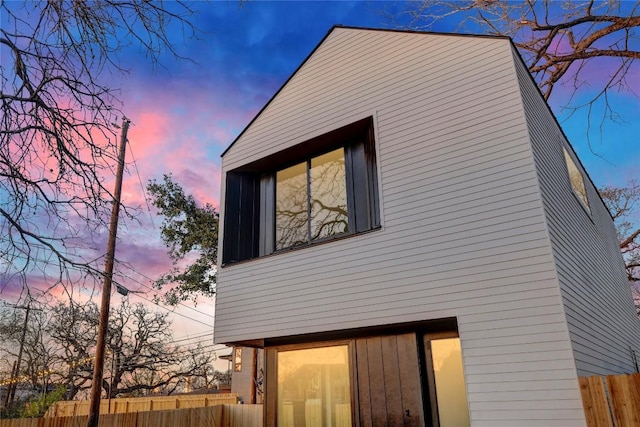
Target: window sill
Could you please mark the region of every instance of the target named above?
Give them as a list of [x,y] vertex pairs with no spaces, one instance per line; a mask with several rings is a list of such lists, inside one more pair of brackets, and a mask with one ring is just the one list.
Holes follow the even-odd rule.
[[279,250],[267,255],[251,258],[244,260],[229,262],[221,265],[221,268],[226,268],[258,260],[269,258],[302,250],[327,244],[368,234],[382,229],[382,226],[377,226],[369,230],[357,233],[347,234],[343,234],[306,244]]

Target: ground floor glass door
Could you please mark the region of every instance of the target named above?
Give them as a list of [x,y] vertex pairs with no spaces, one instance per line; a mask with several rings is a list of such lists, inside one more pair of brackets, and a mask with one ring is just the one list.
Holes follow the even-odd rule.
[[283,427],[418,427],[422,426],[445,427],[470,427],[460,341],[455,333],[435,334],[410,332],[406,333],[356,338],[339,342],[308,343],[267,349],[267,397],[265,427]]

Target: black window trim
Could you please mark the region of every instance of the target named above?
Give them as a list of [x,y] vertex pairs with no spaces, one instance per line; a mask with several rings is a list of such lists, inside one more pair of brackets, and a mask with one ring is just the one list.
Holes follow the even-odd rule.
[[[226,173],[226,184],[222,266],[233,264],[278,253],[286,252],[356,235],[380,228],[380,206],[378,193],[377,170],[373,124],[373,117],[370,116],[306,141],[288,149],[240,167]],[[345,147],[345,172],[347,176],[347,198],[349,231],[295,246],[275,250],[275,175],[277,171],[294,164],[302,162],[336,149],[340,147]]]

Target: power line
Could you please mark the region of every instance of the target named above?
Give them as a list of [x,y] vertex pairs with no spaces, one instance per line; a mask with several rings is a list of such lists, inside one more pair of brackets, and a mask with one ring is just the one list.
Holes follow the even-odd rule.
[[145,188],[142,182],[137,163],[131,144],[129,146],[129,150],[133,159],[133,163],[138,179],[148,211],[152,226],[155,228],[155,225],[151,211],[148,199]]
[[[150,291],[154,291],[154,289],[150,286],[130,276],[123,273],[119,274],[130,280],[144,287]],[[176,305],[187,308],[200,314],[211,318],[215,320],[215,316],[211,315],[184,304],[179,301]],[[146,275],[132,268],[130,268],[133,272],[143,277],[150,281],[153,281],[153,279]]]
[[213,325],[204,322],[185,315],[169,309],[161,305],[156,302],[141,296],[140,294],[134,293],[133,294],[133,295],[144,300],[164,309],[171,313],[185,318],[209,327],[213,327]]

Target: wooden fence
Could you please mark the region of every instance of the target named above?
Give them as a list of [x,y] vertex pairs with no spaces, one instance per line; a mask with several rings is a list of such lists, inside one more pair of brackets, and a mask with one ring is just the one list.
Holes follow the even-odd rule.
[[[263,423],[262,413],[262,405],[221,405],[197,408],[136,412],[108,414],[100,415],[98,427],[104,427],[248,427],[262,427]],[[87,423],[87,415],[82,416],[52,417],[0,420],[0,427],[84,427]]]
[[579,378],[582,399],[588,427],[640,427],[640,373],[626,375],[611,375],[604,378],[599,376]]
[[[156,396],[133,398],[102,399],[100,405],[100,414],[109,414],[165,410],[174,409],[197,408],[228,404],[236,404],[238,401],[237,393],[218,394],[180,395],[172,396]],[[86,401],[60,401],[51,406],[45,414],[45,417],[61,417],[83,415],[88,415],[90,402]]]

